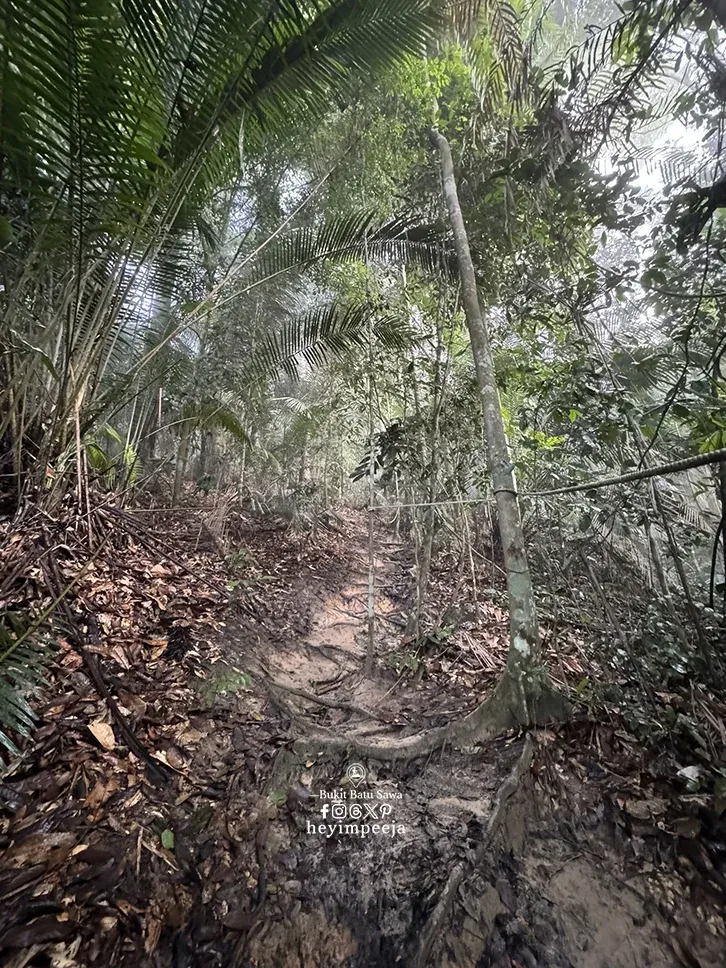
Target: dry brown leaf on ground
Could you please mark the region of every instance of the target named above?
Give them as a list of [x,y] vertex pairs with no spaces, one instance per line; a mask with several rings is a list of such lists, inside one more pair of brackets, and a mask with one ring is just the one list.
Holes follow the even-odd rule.
[[622,806],[629,815],[639,820],[649,820],[665,813],[668,805],[667,801],[659,798],[652,798],[650,799],[629,799],[623,802]]
[[158,945],[163,925],[161,921],[149,914],[144,918],[144,947],[147,954],[152,954]]
[[119,790],[119,783],[113,776],[107,780],[99,779],[84,801],[86,806],[94,810],[103,804],[111,795]]
[[114,750],[116,745],[116,741],[113,728],[110,724],[99,721],[88,724],[88,728],[94,737],[105,750],[110,751]]
[[44,834],[31,834],[5,851],[3,859],[5,866],[11,869],[17,869],[29,867],[42,863],[53,864],[62,863],[70,854],[77,841],[76,835],[70,832],[49,832]]

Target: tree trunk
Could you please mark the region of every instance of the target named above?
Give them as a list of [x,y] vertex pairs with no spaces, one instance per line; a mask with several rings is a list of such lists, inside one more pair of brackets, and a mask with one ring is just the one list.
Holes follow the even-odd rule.
[[[432,413],[429,434],[429,463],[426,505],[422,518],[422,535],[417,564],[417,580],[414,605],[411,611],[406,628],[406,635],[411,637],[417,644],[420,638],[422,613],[425,607],[431,567],[436,520],[436,510],[433,503],[435,499],[440,460],[439,433],[440,416],[443,399],[442,374],[443,336],[443,328],[440,308],[437,317],[437,337],[432,390]],[[423,662],[417,670],[418,682],[423,672]]]
[[172,505],[177,506],[181,497],[184,478],[188,455],[190,431],[182,426],[181,434],[177,453],[172,500]]
[[504,423],[502,415],[488,330],[479,305],[475,273],[458,196],[450,147],[447,140],[433,128],[429,138],[441,158],[445,199],[452,230],[462,286],[462,300],[466,316],[479,389],[493,488],[496,500],[508,590],[510,618],[510,643],[506,672],[496,691],[507,704],[512,715],[520,723],[531,723],[552,713],[559,715],[564,709],[564,701],[554,693],[542,664],[541,650],[533,589],[526,554],[520,512]]
[[143,463],[149,464],[154,460],[158,427],[157,414],[156,393],[150,394],[145,402],[145,412],[139,433],[138,450],[139,455]]
[[298,472],[298,485],[302,485],[306,481],[308,470],[307,440],[303,445],[300,457]]
[[[653,568],[657,581],[662,593],[663,600],[676,633],[685,649],[690,651],[690,643],[682,625],[673,601],[658,544],[649,519],[646,514],[645,523],[646,535],[648,540]],[[651,489],[654,486],[651,481]]]
[[724,585],[723,592],[723,618],[726,619],[726,462],[722,461],[719,464],[719,497],[721,508],[721,534],[723,557]]
[[704,6],[713,14],[714,18],[725,31],[726,29],[726,0],[701,0],[703,6]]
[[368,473],[368,578],[367,619],[367,645],[364,672],[369,679],[373,673],[375,654],[375,559],[373,510],[375,495],[375,452],[374,381],[374,367],[372,321],[369,316],[368,327],[368,371],[367,375],[368,405],[368,435],[370,451]]

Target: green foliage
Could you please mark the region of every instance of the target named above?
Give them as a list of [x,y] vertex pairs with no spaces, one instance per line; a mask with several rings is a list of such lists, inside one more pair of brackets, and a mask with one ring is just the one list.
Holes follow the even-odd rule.
[[[4,254],[3,324],[14,336],[3,365],[5,390],[0,401],[0,434],[8,441],[9,469],[22,476],[32,468],[42,481],[48,464],[66,451],[65,426],[79,405],[85,431],[107,411],[99,403],[107,376],[115,382],[105,403],[123,394],[128,402],[141,391],[134,375],[202,314],[206,302],[185,291],[202,263],[209,283],[214,273],[208,255],[222,241],[207,214],[239,176],[240,164],[255,164],[264,156],[266,140],[308,126],[367,77],[430,41],[441,24],[439,5],[431,0],[328,0],[322,3],[292,2],[270,6],[260,0],[195,0],[183,7],[154,0],[94,0],[76,7],[43,1],[9,8],[0,26],[4,57],[0,125],[4,161],[1,182]],[[195,304],[182,327],[171,328],[153,350],[138,355],[139,337],[148,329],[147,307],[166,303],[165,321],[176,299],[182,305]],[[130,364],[129,372],[118,374],[117,361]]]
[[[123,481],[124,485],[134,485],[138,479],[140,472],[140,461],[137,449],[121,439],[120,435],[111,427],[107,425],[101,429],[103,433],[112,443],[105,449],[97,440],[92,438],[85,441],[85,451],[90,467],[103,482],[105,487],[112,489],[119,481]],[[119,452],[115,456],[110,453],[110,448],[115,444]]]
[[18,753],[17,747],[5,730],[27,737],[36,724],[36,717],[27,699],[45,682],[43,678],[49,657],[49,648],[44,636],[35,629],[28,617],[5,611],[0,618],[0,745],[13,755]]
[[253,680],[247,673],[222,663],[209,668],[207,676],[197,684],[197,688],[203,701],[210,706],[218,697],[222,697],[249,689]]

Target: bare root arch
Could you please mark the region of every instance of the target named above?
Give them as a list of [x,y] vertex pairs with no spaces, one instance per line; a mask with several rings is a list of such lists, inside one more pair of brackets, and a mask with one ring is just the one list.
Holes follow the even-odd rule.
[[353,735],[335,735],[328,732],[302,737],[293,744],[293,751],[302,757],[323,753],[353,753],[361,757],[383,760],[399,761],[412,760],[430,753],[445,746],[466,747],[486,743],[507,730],[566,718],[569,713],[569,706],[563,696],[553,689],[547,678],[543,677],[537,682],[530,683],[527,705],[528,716],[522,716],[522,683],[506,672],[500,680],[493,694],[463,718],[447,725],[396,740],[384,739],[376,743],[362,742]]

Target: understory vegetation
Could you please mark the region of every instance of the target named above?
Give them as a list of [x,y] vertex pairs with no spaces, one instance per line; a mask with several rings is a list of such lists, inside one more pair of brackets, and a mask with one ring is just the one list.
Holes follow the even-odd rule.
[[[44,742],[76,674],[104,705],[91,730],[104,755],[123,745],[153,782],[189,765],[148,751],[165,727],[138,738],[143,677],[155,662],[199,660],[189,708],[222,708],[267,677],[272,705],[293,723],[273,772],[270,804],[283,810],[292,765],[339,753],[389,762],[412,760],[442,748],[474,750],[512,730],[532,730],[548,746],[559,723],[584,722],[647,749],[669,748],[668,781],[686,795],[726,799],[726,4],[720,0],[212,0],[4,0],[0,12],[0,725],[1,802],[10,814],[28,808],[11,787]],[[299,718],[266,662],[246,651],[226,655],[218,640],[240,615],[270,631],[276,607],[295,634],[309,631],[286,612],[295,560],[303,583],[325,577],[338,533],[360,538],[362,675],[424,691],[456,671],[467,648],[480,665],[450,714],[386,737]],[[413,965],[425,966],[447,904],[430,917]],[[396,643],[382,644],[377,604],[389,596]],[[397,722],[355,696],[336,708]],[[159,856],[170,862],[175,835],[161,823]],[[262,911],[267,894],[261,874],[247,914]],[[396,572],[385,571],[391,544],[409,556]],[[241,949],[226,964],[259,964]],[[159,942],[145,920],[146,954]],[[98,810],[119,788],[98,790]]]

